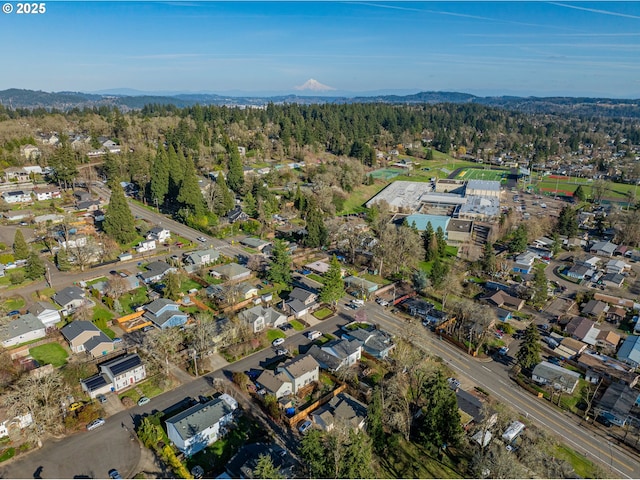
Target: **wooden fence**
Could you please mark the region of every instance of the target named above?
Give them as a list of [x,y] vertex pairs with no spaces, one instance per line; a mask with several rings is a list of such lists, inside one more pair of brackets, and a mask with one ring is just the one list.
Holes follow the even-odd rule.
[[306,417],[309,413],[317,408],[322,405],[328,402],[337,395],[342,392],[347,388],[346,384],[342,384],[331,392],[311,404],[306,408],[288,419],[289,425],[293,427],[301,420]]

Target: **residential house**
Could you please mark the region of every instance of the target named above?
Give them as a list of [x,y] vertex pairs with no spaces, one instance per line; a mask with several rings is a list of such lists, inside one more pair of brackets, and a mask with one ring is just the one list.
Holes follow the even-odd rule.
[[23,415],[19,415],[14,417],[8,417],[6,410],[3,410],[1,414],[0,413],[0,418],[4,418],[6,419],[0,422],[0,438],[9,436],[11,430],[15,429],[22,430],[32,425],[33,423],[33,419],[32,414],[28,412]]
[[28,182],[30,179],[28,171],[22,167],[8,167],[4,169],[4,178],[7,183],[12,181],[17,182]]
[[367,280],[363,278],[354,276],[349,276],[344,278],[344,282],[348,290],[352,291],[358,296],[362,298],[367,298],[376,291],[379,287],[379,285],[373,282]]
[[139,242],[138,246],[134,247],[137,253],[141,253],[153,250],[157,249],[156,248],[156,241],[154,240],[146,240]]
[[258,238],[252,237],[246,237],[240,240],[241,245],[260,251],[259,252],[263,251],[265,247],[271,245],[271,242],[266,241]]
[[75,190],[73,193],[74,197],[75,197],[77,202],[84,202],[92,200],[92,197],[90,192],[89,191],[79,190]]
[[601,241],[595,243],[591,246],[589,251],[593,254],[598,255],[605,257],[611,257],[619,246],[609,241]]
[[537,257],[537,255],[531,252],[524,252],[516,257],[514,261],[513,270],[514,272],[519,273],[528,274],[532,272],[534,262]]
[[228,425],[232,423],[234,410],[237,406],[237,402],[231,403],[224,399],[229,395],[223,396],[204,403],[199,403],[178,414],[173,416],[165,421],[168,438],[177,448],[187,456],[192,456],[216,441],[226,433]]
[[495,308],[496,315],[500,321],[505,322],[506,322],[512,319],[512,312],[508,310],[498,307]]
[[96,326],[92,322],[75,320],[69,323],[60,330],[62,334],[69,344],[72,352],[77,353],[87,352],[95,358],[109,353],[115,350],[115,344]]
[[549,362],[543,361],[534,367],[532,374],[532,379],[537,383],[543,385],[552,385],[554,389],[561,390],[566,393],[572,394],[579,382],[580,374]]
[[607,273],[621,274],[629,269],[630,265],[620,260],[615,260],[611,259],[605,266],[606,272]]
[[148,284],[160,282],[167,274],[177,272],[176,268],[163,261],[154,261],[149,263],[146,267],[146,271],[138,274],[145,284]]
[[255,478],[253,473],[256,469],[261,457],[269,457],[278,474],[278,478],[294,478],[294,469],[297,470],[297,466],[294,462],[290,455],[282,455],[283,450],[282,447],[275,443],[254,443],[242,445],[235,455],[225,464],[225,472],[216,478],[232,479]]
[[30,210],[19,210],[15,211],[8,211],[3,213],[2,216],[7,219],[8,222],[13,222],[24,221],[29,219],[33,217],[33,212]]
[[638,374],[634,373],[635,367],[629,365],[611,357],[591,350],[586,350],[577,358],[578,366],[586,371],[585,379],[590,382],[596,384],[603,380],[606,385],[614,382],[627,384],[633,387],[637,383],[639,378]]
[[43,201],[61,198],[61,189],[54,185],[46,185],[48,186],[37,187],[33,189],[33,193],[35,196],[37,201]]
[[101,204],[99,200],[89,200],[85,201],[77,202],[76,207],[77,210],[91,212],[95,212],[100,209]]
[[180,326],[186,324],[189,315],[179,310],[179,305],[171,300],[163,298],[159,298],[144,306],[145,310],[144,317],[155,324],[158,328],[163,329],[171,327]]
[[595,272],[589,265],[582,263],[577,263],[565,271],[565,275],[571,278],[579,280],[583,280],[586,278],[590,278]]
[[565,358],[573,358],[579,355],[587,349],[587,343],[581,341],[573,338],[565,337],[567,338],[562,338],[558,345],[555,349],[555,353]]
[[638,398],[638,392],[627,385],[620,383],[612,383],[603,394],[602,398],[598,401],[596,409],[601,415],[609,420],[614,424],[622,427],[628,422],[630,413]]
[[160,226],[157,226],[150,229],[147,233],[147,240],[154,240],[160,242],[158,243],[163,243],[169,240],[171,236],[171,233],[169,229],[164,228]]
[[592,299],[585,304],[582,308],[581,313],[584,315],[599,319],[603,317],[605,313],[609,310],[609,305],[604,302],[598,300]]
[[367,410],[367,406],[346,393],[341,392],[321,407],[311,413],[311,419],[318,427],[325,431],[331,431],[336,425],[343,426],[358,430],[364,428],[366,422]]
[[619,349],[617,355],[618,359],[626,363],[635,367],[640,366],[640,336],[634,335],[629,335]]
[[286,302],[284,302],[283,309],[286,312],[293,315],[297,318],[300,318],[309,313],[318,305],[317,302],[318,297],[317,293],[299,287],[295,287],[290,293]]
[[248,269],[236,263],[230,263],[214,267],[210,272],[214,275],[220,277],[228,281],[239,281],[247,279],[251,276],[251,270]]
[[378,329],[367,330],[360,328],[353,330],[347,330],[343,328],[344,333],[342,334],[341,338],[349,340],[357,340],[361,342],[364,352],[376,358],[386,358],[395,346],[391,335]]
[[59,310],[52,304],[48,302],[43,301],[39,301],[29,308],[29,312],[37,317],[43,324],[47,328],[53,328],[60,322],[61,318]]
[[331,372],[335,372],[343,368],[347,368],[355,364],[360,360],[362,351],[362,343],[358,340],[337,339],[326,343],[320,347],[313,344],[307,353],[312,356],[319,363],[320,367]]
[[257,296],[259,291],[259,288],[252,284],[245,282],[231,286],[237,293],[240,299],[247,300]]
[[524,300],[512,296],[508,294],[501,290],[498,290],[490,296],[483,298],[488,302],[493,305],[500,308],[507,307],[518,311],[524,306],[525,302]]
[[16,190],[18,191],[8,191],[2,193],[2,197],[5,202],[9,204],[22,203],[32,203],[31,191]]
[[189,253],[184,256],[184,261],[186,265],[185,269],[190,273],[194,272],[201,268],[201,267],[209,265],[217,261],[220,255],[219,251],[215,249],[208,249],[204,250],[200,250]]
[[[462,389],[456,389],[456,397],[458,408],[461,413],[461,419],[463,428],[467,428],[470,423],[480,424],[485,421],[485,412],[483,408],[484,402],[474,395],[473,394]],[[486,425],[488,429],[496,423],[498,415],[492,412],[490,416],[486,420]],[[466,422],[463,418],[466,417]]]
[[16,345],[46,337],[46,329],[42,322],[37,317],[30,313],[23,315],[5,325],[0,326],[0,338],[3,348],[9,348]]
[[96,304],[91,299],[87,298],[84,290],[76,286],[71,286],[63,289],[54,294],[52,298],[56,303],[62,307],[61,313],[66,316],[84,305],[90,307]]
[[611,306],[606,314],[607,321],[611,322],[617,325],[625,319],[627,311],[623,306],[615,305]]
[[622,274],[608,273],[601,278],[603,284],[610,287],[621,288],[624,282],[625,278]]
[[286,315],[270,307],[266,307],[261,305],[257,305],[249,309],[243,311],[238,314],[239,318],[252,326],[253,333],[257,333],[267,328],[275,328],[286,323],[287,319]]
[[241,205],[236,205],[232,210],[228,212],[226,216],[229,223],[235,223],[239,221],[245,221],[249,219],[249,217],[246,213],[242,211]]
[[312,356],[308,355],[299,356],[281,365],[273,372],[269,370],[264,370],[257,379],[257,383],[270,393],[279,398],[289,395],[294,395],[298,393],[300,389],[310,384],[319,380],[319,364]]
[[599,329],[595,328],[595,323],[587,318],[581,317],[574,317],[565,327],[565,331],[573,338],[582,341],[591,345],[595,345],[596,341],[596,338],[600,331]]
[[608,331],[602,330],[596,338],[596,346],[606,352],[615,353],[620,342],[621,338],[618,334],[612,331]]
[[113,359],[99,365],[99,373],[80,382],[82,389],[88,393],[91,398],[95,398],[98,394],[102,394],[110,392],[118,392],[134,386],[146,378],[146,368],[138,354],[126,354]]

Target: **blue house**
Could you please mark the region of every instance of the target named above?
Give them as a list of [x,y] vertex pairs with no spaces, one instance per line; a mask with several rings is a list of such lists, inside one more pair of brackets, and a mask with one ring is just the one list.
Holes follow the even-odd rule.
[[160,298],[144,306],[146,310],[144,317],[154,323],[157,327],[162,329],[184,325],[187,321],[189,315],[179,310],[178,304],[168,299]]
[[537,255],[531,252],[524,252],[516,257],[514,262],[513,271],[517,273],[529,274],[533,268],[534,260],[536,259]]
[[507,322],[508,320],[512,319],[512,313],[508,310],[498,307],[496,307],[496,314],[499,320],[503,322]]
[[640,336],[630,335],[626,339],[620,348],[618,352],[618,359],[637,368],[640,364]]

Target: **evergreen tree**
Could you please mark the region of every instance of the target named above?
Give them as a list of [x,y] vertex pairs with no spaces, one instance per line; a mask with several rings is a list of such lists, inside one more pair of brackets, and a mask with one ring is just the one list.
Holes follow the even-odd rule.
[[163,205],[169,190],[169,166],[168,155],[164,148],[159,147],[153,165],[151,180],[151,199],[158,206]]
[[165,278],[164,285],[165,283],[165,288],[163,292],[164,297],[168,298],[175,301],[180,298],[181,279],[179,273],[169,273]]
[[78,174],[76,155],[68,141],[63,141],[49,160],[49,166],[54,169],[54,177],[60,186],[66,189],[73,183]]
[[306,199],[304,195],[302,193],[298,184],[297,187],[294,198],[294,205],[298,210],[301,214],[301,216],[304,216],[306,208]]
[[429,285],[429,277],[425,271],[420,269],[414,271],[411,277],[412,283],[414,287],[417,292],[424,292]]
[[440,288],[442,285],[448,273],[449,269],[448,265],[442,261],[440,257],[436,257],[433,262],[431,272],[429,278],[434,288]]
[[307,217],[307,235],[304,242],[306,246],[313,248],[321,247],[326,243],[328,235],[327,229],[325,225],[321,210],[317,207],[310,207]]
[[303,438],[301,442],[300,456],[303,461],[302,463],[306,468],[309,478],[331,478],[330,472],[328,468],[328,459],[326,455],[323,439],[323,435],[321,431],[317,429],[310,429]]
[[491,276],[496,272],[496,258],[493,243],[487,242],[484,246],[483,251],[483,255],[480,261],[481,267],[483,272]]
[[251,218],[255,218],[257,215],[257,205],[256,200],[252,193],[248,192],[244,199],[245,209],[245,213]]
[[435,238],[435,234],[430,220],[427,224],[426,228],[422,235],[423,242],[425,253],[425,261],[429,262],[430,261],[434,260],[437,255],[437,247]]
[[256,467],[253,471],[253,478],[262,479],[280,479],[285,477],[281,475],[279,470],[274,464],[272,459],[270,455],[266,454],[260,454],[257,463]]
[[168,153],[169,183],[169,192],[171,196],[177,196],[184,177],[185,163],[185,159],[180,148],[177,153],[173,145],[169,145]]
[[342,268],[340,263],[335,255],[333,255],[327,273],[323,276],[324,284],[321,290],[320,296],[321,302],[330,303],[333,307],[341,297],[342,298],[346,293],[342,276]]
[[122,188],[118,182],[113,182],[111,186],[111,195],[102,226],[103,229],[106,234],[120,244],[126,244],[131,242],[136,238],[135,223],[134,218],[127,202]]
[[526,249],[527,245],[527,232],[526,225],[520,224],[514,232],[511,239],[509,243],[509,251],[513,253],[521,253]]
[[340,467],[338,478],[361,479],[374,478],[373,461],[373,452],[371,439],[365,432],[351,428],[349,432],[347,444],[340,448],[344,448],[344,453]]
[[284,284],[288,286],[292,284],[291,267],[292,263],[290,254],[285,243],[281,240],[277,239],[274,243],[268,276],[269,280],[274,283]]
[[523,339],[521,343],[520,348],[516,354],[516,358],[519,365],[524,369],[530,370],[541,361],[541,354],[540,335],[535,323],[531,322],[525,331]]
[[376,387],[373,392],[371,401],[367,410],[367,431],[372,441],[373,449],[378,453],[382,453],[386,446],[386,436],[384,430],[382,404],[382,394],[379,387]]
[[231,144],[229,148],[229,162],[228,167],[227,182],[230,188],[237,194],[241,193],[242,188],[244,184],[244,174],[242,161],[236,145]]
[[577,211],[569,206],[564,206],[561,210],[559,214],[556,226],[556,232],[561,235],[565,235],[569,237],[575,236],[578,232],[579,227],[578,222]]
[[63,271],[67,271],[71,270],[71,264],[66,249],[61,248],[57,253],[56,251],[55,260],[58,270]]
[[460,421],[460,417],[455,392],[450,388],[443,372],[439,370],[434,374],[425,380],[421,388],[421,397],[426,401],[422,409],[423,414],[420,418],[420,437],[426,442],[438,448],[444,446],[458,446],[463,433]]
[[436,231],[435,237],[436,237],[437,254],[442,258],[446,255],[446,251],[447,243],[445,238],[445,234],[441,226],[439,226]]
[[25,267],[25,274],[27,278],[31,280],[35,280],[40,278],[44,276],[46,272],[46,268],[44,262],[39,256],[37,252],[31,251],[27,259],[27,263]]
[[202,215],[204,208],[204,200],[199,186],[194,164],[192,160],[189,158],[184,160],[183,173],[183,178],[179,189],[179,193],[176,200],[193,215],[198,216]]
[[542,307],[547,300],[548,294],[548,281],[545,272],[545,264],[539,264],[535,266],[534,271],[533,289],[534,289],[533,302],[537,307]]
[[21,260],[26,259],[29,255],[29,248],[24,238],[22,231],[19,229],[17,229],[14,238],[13,246],[14,256],[15,260]]
[[586,200],[586,194],[582,186],[583,185],[578,185],[578,186],[574,192],[574,198],[575,198],[582,202]]

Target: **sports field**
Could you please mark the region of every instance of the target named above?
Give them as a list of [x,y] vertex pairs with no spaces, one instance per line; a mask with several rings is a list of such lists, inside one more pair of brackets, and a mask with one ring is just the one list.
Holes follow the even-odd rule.
[[495,170],[472,168],[463,168],[456,176],[457,179],[472,180],[486,180],[501,181],[507,178],[508,172],[504,170]]
[[378,180],[382,179],[383,180],[389,180],[400,175],[405,173],[405,171],[401,169],[397,168],[383,168],[370,172],[370,174],[374,179]]

